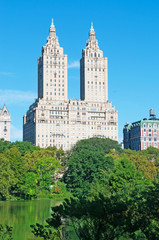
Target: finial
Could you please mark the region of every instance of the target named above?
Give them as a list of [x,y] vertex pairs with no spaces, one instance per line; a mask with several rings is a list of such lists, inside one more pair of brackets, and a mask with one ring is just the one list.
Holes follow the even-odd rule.
[[52,19],[51,27],[54,27],[53,18]]
[[93,22],[91,22],[91,30],[94,30],[93,26]]

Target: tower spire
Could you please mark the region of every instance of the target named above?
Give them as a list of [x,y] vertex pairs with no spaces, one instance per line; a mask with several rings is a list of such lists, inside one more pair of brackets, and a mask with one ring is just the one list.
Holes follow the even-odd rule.
[[52,17],[51,27],[54,27],[53,19]]
[[55,37],[56,35],[56,30],[54,25],[53,18],[52,19],[51,25],[49,31],[49,36],[51,37]]
[[94,31],[93,24],[93,22],[91,22],[91,31]]
[[91,40],[95,40],[95,32],[93,26],[93,22],[91,22],[91,28],[89,32],[89,39]]

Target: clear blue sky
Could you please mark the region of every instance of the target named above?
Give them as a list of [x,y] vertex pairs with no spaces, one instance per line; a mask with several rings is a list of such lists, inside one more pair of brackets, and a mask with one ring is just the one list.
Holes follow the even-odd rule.
[[29,106],[37,96],[37,60],[41,53],[42,45],[45,45],[52,17],[53,17],[59,40],[60,46],[64,48],[64,53],[68,55],[68,62],[70,66],[68,73],[68,95],[70,99],[79,98],[80,94],[80,77],[79,64],[76,63],[81,59],[82,48],[85,48],[91,21],[93,21],[97,39],[105,57],[108,57],[108,65],[109,101],[111,101],[118,111],[119,117],[119,140],[122,140],[122,128],[126,121],[131,122],[136,121],[148,116],[148,112],[150,108],[154,108],[157,116],[159,116],[159,0],[124,0],[72,1],[56,0],[38,1],[32,0],[25,1],[11,0],[7,1],[1,0],[0,5],[0,108],[5,102],[11,114],[12,121],[11,140],[13,141],[22,139],[22,118]]

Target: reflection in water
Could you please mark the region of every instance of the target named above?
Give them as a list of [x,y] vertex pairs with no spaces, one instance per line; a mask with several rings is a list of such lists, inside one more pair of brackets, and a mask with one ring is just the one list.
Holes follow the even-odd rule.
[[32,233],[31,232],[30,224],[34,224],[37,222],[41,224],[45,224],[45,220],[51,216],[51,206],[54,206],[57,202],[54,201],[49,199],[40,199],[42,200],[22,201],[11,201],[1,202],[0,200],[0,224],[6,224],[13,227],[13,239],[16,240],[31,240],[36,239]]

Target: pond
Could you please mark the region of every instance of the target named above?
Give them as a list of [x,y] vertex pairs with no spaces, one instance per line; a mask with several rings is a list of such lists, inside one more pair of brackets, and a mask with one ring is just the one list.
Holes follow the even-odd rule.
[[51,216],[51,207],[57,205],[57,201],[52,200],[48,199],[39,199],[41,200],[23,201],[6,201],[4,202],[0,201],[0,224],[6,224],[13,227],[13,239],[16,240],[32,240],[36,239],[31,231],[30,225],[36,223],[45,224],[45,220]]

